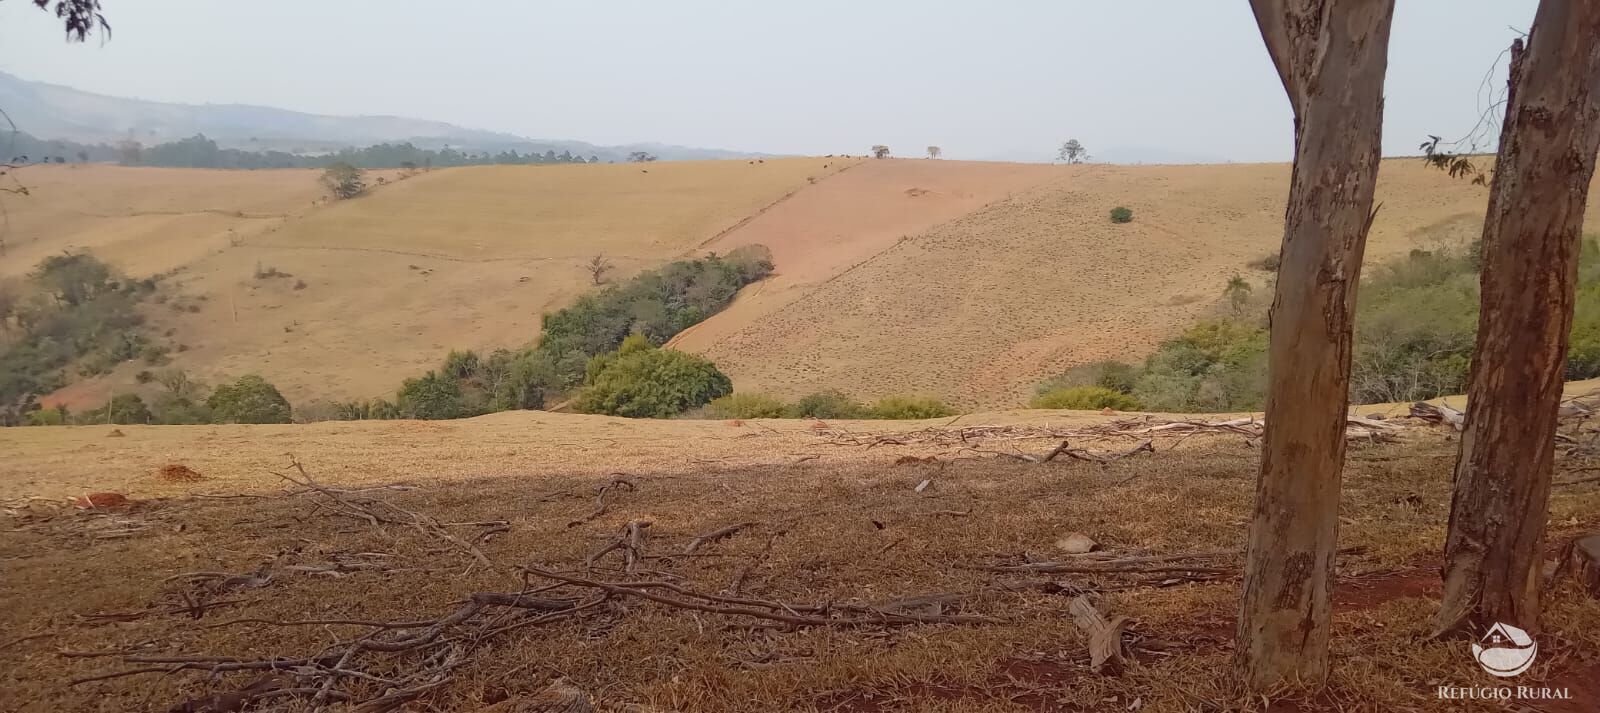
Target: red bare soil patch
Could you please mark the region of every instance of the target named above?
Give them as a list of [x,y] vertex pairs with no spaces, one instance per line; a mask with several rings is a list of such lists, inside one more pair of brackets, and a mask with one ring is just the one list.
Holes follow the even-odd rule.
[[1434,597],[1440,595],[1441,581],[1438,568],[1420,568],[1356,577],[1343,577],[1336,583],[1333,595],[1335,612],[1353,610],[1364,611],[1397,599],[1417,597]]
[[165,482],[194,482],[204,480],[205,476],[183,464],[171,463],[160,468],[156,474],[157,478]]
[[79,509],[111,508],[129,505],[131,501],[125,496],[119,493],[111,492],[96,492],[74,498],[73,506]]

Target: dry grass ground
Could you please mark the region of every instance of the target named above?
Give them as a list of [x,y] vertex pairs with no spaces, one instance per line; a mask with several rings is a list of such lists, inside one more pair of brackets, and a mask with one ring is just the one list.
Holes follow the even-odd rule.
[[[1246,265],[1278,249],[1289,166],[1280,164],[1139,167],[1102,165],[1053,167],[1060,177],[894,244],[762,312],[740,311],[740,304],[699,326],[696,333],[718,336],[684,342],[685,347],[708,355],[733,378],[736,388],[792,396],[835,387],[865,399],[893,393],[926,393],[968,408],[1010,408],[1025,403],[1037,381],[1074,364],[1106,358],[1140,358],[1217,305],[1228,277],[1239,272],[1264,290],[1267,275]],[[1480,230],[1487,190],[1427,168],[1416,158],[1384,161],[1376,197],[1382,203],[1367,248],[1369,262],[1471,238]],[[1120,204],[1134,209],[1133,223],[1112,225],[1107,211]],[[1600,216],[1589,216],[1590,230],[1600,227]]]
[[87,250],[139,277],[156,274],[199,260],[211,253],[229,247],[229,235],[250,236],[310,210],[324,191],[317,181],[317,170],[207,171],[91,165],[37,165],[14,172],[16,177],[29,191],[28,197],[5,195],[6,224],[0,235],[6,248],[0,255],[0,278],[29,272],[41,259],[64,250]]
[[[408,620],[441,617],[472,592],[522,589],[521,564],[577,572],[630,521],[650,520],[639,579],[665,579],[704,593],[729,589],[744,571],[743,597],[789,603],[872,603],[934,592],[973,593],[942,611],[1000,618],[993,624],[750,629],[750,617],[683,611],[625,596],[543,624],[514,609],[494,612],[415,653],[368,653],[345,663],[371,677],[340,680],[337,689],[361,700],[381,696],[390,681],[449,660],[429,653],[471,650],[442,683],[404,710],[467,711],[563,678],[609,701],[647,704],[664,711],[865,711],[1502,710],[1498,704],[1438,701],[1438,685],[1493,685],[1460,642],[1423,639],[1437,595],[1437,557],[1448,509],[1448,473],[1455,445],[1445,433],[1413,427],[1394,444],[1354,446],[1347,471],[1340,544],[1359,549],[1341,557],[1332,686],[1317,695],[1250,701],[1227,684],[1238,559],[1224,556],[1214,580],[1118,589],[1130,580],[1113,575],[997,573],[976,568],[1064,557],[1054,543],[1068,532],[1084,532],[1113,552],[1167,554],[1239,547],[1248,515],[1256,451],[1237,437],[1158,438],[1155,451],[1105,465],[1065,460],[1033,465],[986,452],[1045,452],[1053,440],[1009,437],[1107,423],[1110,417],[1032,411],[931,422],[647,422],[551,414],[506,414],[451,423],[355,423],[306,426],[127,427],[0,430],[0,493],[8,502],[0,549],[7,573],[0,585],[0,709],[23,711],[158,711],[191,697],[244,686],[255,674],[162,671],[70,685],[70,680],[140,667],[123,657],[207,655],[253,659],[312,655],[371,630],[352,624],[281,625],[261,620]],[[1600,603],[1563,584],[1551,591],[1537,665],[1515,683],[1569,687],[1577,700],[1526,709],[1564,712],[1600,710]],[[346,495],[431,516],[462,540],[493,531],[480,547],[494,565],[486,568],[456,544],[408,527],[370,525],[318,493],[284,494],[285,452],[292,452],[326,485],[350,489],[402,482],[415,486]],[[1084,638],[1066,614],[1072,591],[1092,591],[1102,611],[1134,617],[1128,645],[1136,663],[1116,677],[1089,672]],[[1600,526],[1600,483],[1557,487],[1551,507],[1551,542]],[[101,489],[122,491],[137,501],[130,508],[62,510],[47,501]],[[692,537],[740,521],[760,524],[685,556],[679,554]],[[614,490],[606,512],[592,519],[595,491],[620,474],[637,488]],[[615,552],[596,561],[590,578],[625,580],[623,558]],[[948,436],[975,424],[1016,426],[1012,432],[972,431],[966,448]],[[1091,450],[1125,450],[1132,438],[1074,439]],[[845,445],[879,433],[895,434],[908,445]],[[194,572],[259,573],[227,585]],[[177,462],[203,478],[165,478],[159,470]],[[947,436],[941,445],[905,436],[930,427]],[[282,710],[304,710],[303,698],[271,701]]]
[[[18,235],[34,236],[3,259],[10,272],[24,272],[46,254],[70,247],[91,250],[137,276],[175,270],[164,289],[175,299],[150,308],[153,330],[186,347],[175,363],[210,382],[255,371],[276,384],[293,401],[390,396],[401,380],[435,366],[451,348],[490,349],[524,344],[537,336],[541,316],[593,287],[584,263],[601,252],[615,265],[612,280],[698,251],[698,245],[763,208],[854,162],[840,159],[763,160],[567,166],[490,166],[436,170],[396,182],[396,172],[373,172],[391,180],[357,200],[310,205],[322,192],[315,171],[210,171],[99,166],[54,169],[29,177],[44,198],[9,201]],[[147,367],[130,364],[108,377],[74,385],[51,399],[75,407],[101,403],[113,389],[130,389],[134,372]],[[106,218],[55,223],[77,210],[93,210]],[[291,277],[256,279],[257,267],[277,269]],[[191,211],[179,216],[149,217],[157,209]]]

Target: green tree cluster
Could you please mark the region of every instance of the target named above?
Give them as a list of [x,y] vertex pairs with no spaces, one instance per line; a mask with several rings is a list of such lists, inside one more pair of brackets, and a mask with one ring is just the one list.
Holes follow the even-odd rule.
[[21,282],[0,286],[0,333],[6,338],[0,342],[0,426],[25,423],[40,397],[66,385],[70,366],[86,377],[109,372],[115,365],[141,357],[151,345],[142,328],[144,320],[135,307],[156,287],[153,280],[128,280],[88,253],[65,253],[46,258]]

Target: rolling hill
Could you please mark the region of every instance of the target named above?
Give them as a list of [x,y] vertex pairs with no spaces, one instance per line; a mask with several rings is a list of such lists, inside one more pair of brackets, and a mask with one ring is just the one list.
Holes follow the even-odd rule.
[[39,138],[73,141],[86,144],[112,144],[129,139],[151,145],[203,134],[227,148],[317,153],[375,144],[409,142],[426,149],[448,145],[460,150],[496,152],[515,150],[524,153],[550,151],[599,156],[603,160],[623,160],[631,151],[646,151],[667,160],[746,158],[756,154],[654,143],[602,146],[575,140],[529,138],[506,133],[466,128],[443,122],[392,116],[328,116],[261,106],[226,104],[189,105],[101,95],[64,86],[26,80],[0,71],[0,102],[17,128]]
[[[136,275],[165,273],[165,302],[148,306],[153,331],[183,349],[175,363],[210,381],[257,371],[279,385],[292,401],[388,396],[402,379],[434,367],[448,350],[522,345],[537,334],[541,315],[593,287],[582,263],[604,253],[623,277],[679,257],[761,243],[773,249],[778,274],[743,291],[730,308],[675,338],[672,347],[709,356],[732,377],[737,389],[789,397],[833,387],[865,399],[895,393],[931,393],[965,408],[1013,407],[1023,402],[1037,381],[1070,365],[1110,357],[1137,358],[1216,307],[1227,278],[1241,272],[1263,289],[1269,276],[1246,265],[1277,248],[1287,165],[1063,166],[943,161],[812,158],[763,161],[670,162],[650,165],[492,166],[438,170],[383,184],[358,200],[327,203],[311,171],[226,171],[58,166],[29,168],[34,196],[10,203],[11,228],[0,275],[23,273],[44,256],[63,249],[89,249]],[[1487,191],[1404,159],[1385,162],[1368,256],[1373,260],[1472,237],[1481,221]],[[70,405],[97,403],[113,390],[130,388],[138,364],[127,364],[108,377],[73,384],[53,398]],[[1134,209],[1134,222],[1115,226],[1105,216],[1117,204]]]

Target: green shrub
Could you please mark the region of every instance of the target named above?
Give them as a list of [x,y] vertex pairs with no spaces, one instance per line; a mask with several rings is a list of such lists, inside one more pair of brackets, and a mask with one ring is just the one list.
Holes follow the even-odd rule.
[[489,407],[491,411],[538,409],[545,408],[546,394],[559,388],[558,370],[548,354],[532,349],[517,351],[497,350],[484,365],[483,372],[490,383],[483,384],[492,395]]
[[774,418],[784,418],[788,413],[788,409],[783,402],[772,396],[761,393],[734,393],[714,399],[707,406],[708,411],[713,417],[735,419]]
[[674,350],[658,349],[641,338],[627,341],[615,353],[600,355],[591,360],[585,385],[580,393],[577,405],[578,411],[621,416],[665,418],[701,406],[732,392],[731,381],[711,363],[703,358]]
[[117,424],[146,424],[152,422],[151,414],[145,402],[136,394],[118,394],[112,398],[103,413],[107,422]]
[[371,419],[378,420],[396,419],[400,417],[398,408],[393,403],[383,399],[357,400],[345,402],[335,402],[332,420],[354,421]]
[[1133,219],[1133,211],[1127,207],[1119,206],[1110,210],[1110,218],[1113,223],[1121,224],[1130,223]]
[[798,417],[825,419],[850,419],[863,418],[869,415],[868,408],[838,390],[826,390],[807,395],[798,400],[791,408],[791,412]]
[[771,251],[768,247],[758,244],[739,246],[727,254],[724,259],[738,270],[742,281],[747,284],[763,279],[772,273],[775,267]]
[[231,384],[221,384],[213,391],[206,404],[217,422],[254,424],[275,423],[291,423],[291,405],[274,386],[259,375],[246,375]]
[[871,412],[874,417],[883,419],[908,420],[935,418],[954,415],[956,411],[936,398],[921,396],[885,396],[872,406]]
[[151,407],[152,420],[156,423],[174,425],[192,425],[210,423],[214,416],[205,404],[197,403],[187,398],[166,393],[158,396],[153,400]]
[[1132,411],[1139,410],[1139,403],[1128,394],[1097,386],[1078,386],[1059,389],[1036,396],[1029,405],[1033,408],[1044,409],[1061,409],[1098,410],[1106,408],[1122,411]]
[[460,418],[468,414],[460,383],[447,375],[429,370],[423,377],[405,380],[397,395],[396,404],[399,414],[404,418],[431,420]]
[[1107,360],[1084,364],[1070,368],[1066,371],[1039,384],[1036,390],[1037,396],[1067,388],[1083,386],[1094,386],[1125,394],[1131,393],[1139,372],[1138,368],[1131,364],[1112,360]]
[[441,371],[443,375],[453,379],[461,380],[470,379],[476,376],[479,370],[481,361],[478,355],[471,350],[463,351],[452,351],[447,356]]
[[33,411],[28,414],[27,425],[32,426],[58,426],[72,423],[71,414],[64,405],[59,407]]

